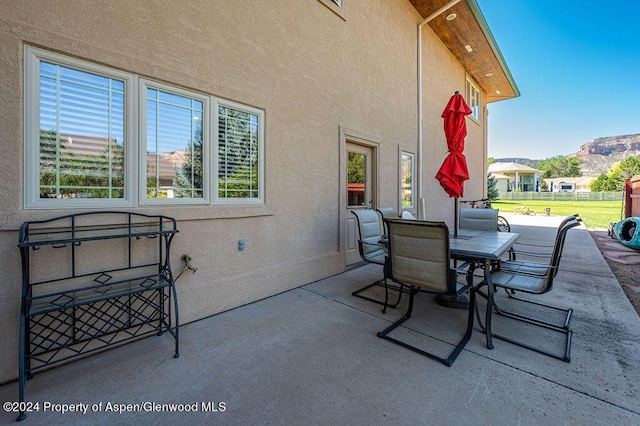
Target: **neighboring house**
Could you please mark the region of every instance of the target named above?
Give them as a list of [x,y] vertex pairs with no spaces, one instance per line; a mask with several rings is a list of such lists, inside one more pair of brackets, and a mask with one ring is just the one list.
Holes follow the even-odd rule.
[[[188,253],[198,273],[181,275],[177,285],[181,323],[187,323],[345,271],[346,265],[359,261],[352,208],[401,206],[423,218],[453,222],[454,204],[434,177],[447,153],[441,113],[455,91],[462,92],[473,113],[467,118],[466,154],[471,178],[465,183],[465,199],[486,196],[487,104],[519,96],[518,90],[475,0],[414,0],[264,0],[184,2],[157,0],[150,8],[148,2],[72,1],[67,2],[4,0],[0,30],[1,71],[0,158],[0,248],[3,254],[3,284],[0,291],[0,320],[3,343],[0,353],[0,383],[16,378],[21,281],[18,229],[23,222],[88,210],[124,210],[176,217],[179,231],[170,248],[174,272],[182,269],[181,256]],[[65,161],[58,141],[66,135],[113,142],[116,149],[93,151],[97,162]],[[64,267],[52,261],[51,274]],[[244,251],[238,251],[238,240],[245,240]]]
[[511,177],[502,174],[496,173],[491,173],[491,175],[495,178],[496,186],[497,191],[501,193],[504,192],[510,192],[510,187]]
[[[507,192],[518,191],[523,192],[540,192],[540,188],[542,171],[522,164],[511,162],[506,163],[502,162],[497,162],[488,166],[488,172],[502,177],[499,180],[501,186],[500,192]],[[506,180],[506,190],[502,191],[505,185]]]
[[597,177],[583,176],[581,177],[561,177],[544,179],[549,192],[591,192],[590,185]]

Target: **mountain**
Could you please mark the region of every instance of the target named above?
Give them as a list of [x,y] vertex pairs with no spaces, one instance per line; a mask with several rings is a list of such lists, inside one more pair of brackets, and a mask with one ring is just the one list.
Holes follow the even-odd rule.
[[584,176],[597,176],[603,173],[608,173],[614,163],[621,161],[627,158],[640,155],[640,134],[625,135],[597,138],[581,146],[576,154],[571,155],[582,159],[581,169]]
[[[582,145],[575,154],[568,155],[568,157],[577,157],[583,161],[580,166],[583,176],[597,176],[608,173],[614,164],[627,158],[640,155],[640,134],[636,134],[604,137],[594,139]],[[535,166],[540,159],[536,160],[525,158],[500,158],[495,161],[502,162],[513,162],[521,164],[532,164]]]
[[508,163],[513,162],[513,163],[531,165],[535,166],[539,160],[534,160],[526,158],[516,157],[512,158],[500,158],[495,160],[498,162],[504,162]]

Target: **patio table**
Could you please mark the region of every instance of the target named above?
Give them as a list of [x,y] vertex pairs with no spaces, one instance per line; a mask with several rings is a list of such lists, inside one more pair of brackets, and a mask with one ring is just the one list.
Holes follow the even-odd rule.
[[499,260],[501,256],[510,249],[520,236],[518,233],[493,231],[480,231],[464,229],[459,229],[457,237],[450,236],[450,253],[453,258],[468,261],[482,262],[484,271],[484,277],[487,283],[488,293],[488,301],[486,317],[486,339],[488,348],[493,349],[491,330],[491,317],[489,309],[492,305],[494,291],[491,276],[491,262]]

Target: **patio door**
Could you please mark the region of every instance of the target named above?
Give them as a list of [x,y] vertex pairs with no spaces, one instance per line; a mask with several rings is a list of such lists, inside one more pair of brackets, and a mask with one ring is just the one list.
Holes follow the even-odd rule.
[[373,158],[376,151],[373,147],[347,142],[346,148],[347,152],[346,170],[347,180],[346,178],[347,210],[346,214],[347,232],[346,265],[354,264],[362,260],[360,257],[357,242],[358,236],[357,222],[355,216],[350,212],[359,209],[375,208],[375,202],[374,198],[375,190],[375,178],[374,163]]

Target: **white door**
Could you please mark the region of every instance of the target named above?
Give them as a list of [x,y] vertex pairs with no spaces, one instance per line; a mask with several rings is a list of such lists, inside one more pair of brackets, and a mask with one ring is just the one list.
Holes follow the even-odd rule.
[[347,197],[347,213],[346,217],[347,227],[347,237],[346,266],[363,260],[360,257],[357,242],[359,237],[356,218],[351,212],[358,209],[374,208],[373,194],[375,193],[374,188],[374,180],[375,174],[372,165],[376,163],[373,162],[374,149],[363,145],[347,143],[346,147],[347,151],[347,187],[346,191]]

